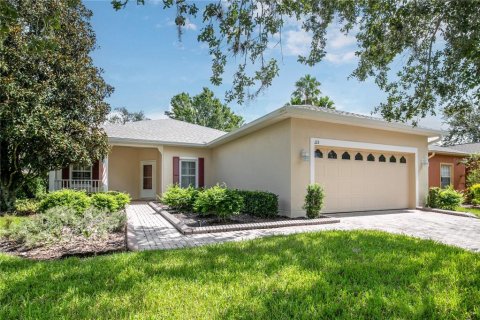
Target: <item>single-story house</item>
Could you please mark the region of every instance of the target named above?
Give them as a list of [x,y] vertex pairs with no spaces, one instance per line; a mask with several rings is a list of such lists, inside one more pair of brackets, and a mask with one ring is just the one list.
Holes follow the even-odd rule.
[[72,166],[50,173],[50,189],[69,188],[82,188],[90,191],[115,190],[128,192],[135,199],[152,199],[161,194],[171,185],[177,183],[183,186],[192,185],[199,187],[223,183],[233,188],[270,191],[279,195],[280,214],[292,217],[305,216],[303,205],[307,184],[317,182],[325,188],[324,212],[338,212],[413,208],[424,203],[428,190],[428,144],[441,138],[441,131],[389,122],[373,117],[310,106],[284,106],[229,133],[170,119],[152,120],[105,126],[111,148],[108,157],[91,167]]
[[461,161],[470,154],[468,153],[457,150],[452,147],[443,147],[436,145],[429,145],[429,187],[441,187],[443,188],[452,185],[457,190],[462,190],[466,189],[466,174],[465,165]]

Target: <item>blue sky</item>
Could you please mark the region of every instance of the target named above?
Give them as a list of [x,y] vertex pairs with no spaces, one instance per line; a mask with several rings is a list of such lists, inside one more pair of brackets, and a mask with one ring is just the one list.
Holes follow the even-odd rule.
[[[181,92],[187,92],[193,95],[199,93],[203,87],[209,87],[223,100],[225,91],[230,89],[234,64],[228,66],[223,85],[217,87],[210,84],[211,62],[207,48],[196,40],[202,23],[197,20],[189,21],[180,42],[178,40],[176,27],[173,22],[175,10],[164,10],[160,0],[149,2],[144,6],[137,6],[134,2],[121,11],[113,10],[109,1],[86,1],[85,5],[93,11],[92,25],[97,37],[98,49],[93,52],[94,63],[105,71],[103,75],[108,83],[115,87],[115,91],[108,100],[112,108],[124,106],[133,111],[143,110],[152,119],[161,117],[168,108],[171,97]],[[337,109],[369,115],[385,96],[371,80],[360,82],[354,79],[347,79],[356,65],[354,36],[344,36],[337,28],[332,27],[328,35],[327,55],[321,63],[313,67],[304,66],[296,61],[298,55],[308,52],[310,37],[298,28],[298,23],[290,21],[283,33],[282,43],[283,61],[280,61],[280,76],[275,79],[272,86],[255,100],[241,106],[234,103],[228,104],[234,111],[250,121],[284,105],[290,98],[296,80],[307,73],[315,76],[322,84],[321,89],[323,94],[330,96],[336,105]],[[422,125],[439,128],[441,121],[434,117],[421,122]],[[280,51],[278,47],[269,49],[268,55],[280,57]]]

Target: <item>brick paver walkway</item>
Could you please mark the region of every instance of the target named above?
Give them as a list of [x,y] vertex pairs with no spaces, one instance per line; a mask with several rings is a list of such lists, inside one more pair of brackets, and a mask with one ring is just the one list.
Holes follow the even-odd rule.
[[340,218],[341,222],[327,225],[303,226],[227,232],[204,234],[184,235],[179,232],[159,214],[157,214],[147,203],[133,203],[127,208],[128,224],[128,240],[129,248],[133,250],[166,249],[197,246],[207,244],[230,241],[238,241],[273,235],[284,235],[296,233],[329,230],[350,230],[361,229],[380,230],[393,233],[403,234],[426,239],[431,239],[448,244],[458,246],[470,250],[480,252],[480,219],[467,218],[414,210],[377,212],[342,214],[337,214],[333,216]]

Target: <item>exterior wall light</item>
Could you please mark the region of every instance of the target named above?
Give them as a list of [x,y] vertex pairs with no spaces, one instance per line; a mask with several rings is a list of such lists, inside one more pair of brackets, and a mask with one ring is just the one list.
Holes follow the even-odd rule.
[[305,161],[309,161],[310,155],[305,149],[302,149],[300,153],[300,155],[304,162]]

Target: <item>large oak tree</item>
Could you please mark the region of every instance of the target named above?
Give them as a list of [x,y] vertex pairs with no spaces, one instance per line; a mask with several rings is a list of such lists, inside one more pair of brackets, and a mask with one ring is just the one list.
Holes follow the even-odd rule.
[[[180,31],[189,18],[201,16],[203,21],[198,40],[207,44],[212,58],[212,83],[219,84],[224,81],[223,76],[226,64],[237,64],[237,70],[232,80],[232,89],[226,93],[227,101],[236,100],[241,103],[246,99],[251,98],[270,85],[279,72],[278,59],[270,54],[271,44],[277,44],[281,47],[283,30],[288,21],[296,20],[300,28],[311,36],[310,52],[306,55],[297,57],[299,62],[311,66],[318,64],[326,56],[327,28],[337,23],[345,34],[355,30],[358,48],[356,52],[358,63],[351,76],[363,81],[370,77],[387,95],[386,100],[374,109],[386,119],[417,123],[419,119],[428,115],[444,114],[448,123],[455,128],[449,138],[450,143],[478,141],[480,134],[478,123],[470,123],[479,118],[480,92],[480,6],[478,0],[431,0],[427,1],[403,0],[344,0],[340,1],[324,0],[236,0],[203,2],[200,8],[194,2],[163,0],[165,8],[175,8],[175,21]],[[114,7],[120,10],[129,0],[112,0]]]
[[94,66],[89,55],[95,46],[95,37],[89,21],[92,13],[84,7],[80,0],[59,1],[53,0],[1,0],[0,5],[0,185],[1,190],[0,205],[2,210],[12,209],[17,191],[26,183],[37,177],[46,175],[48,171],[61,168],[72,163],[89,164],[95,159],[100,159],[109,151],[106,135],[101,127],[109,111],[109,106],[104,100],[113,90],[101,78],[101,70]]

